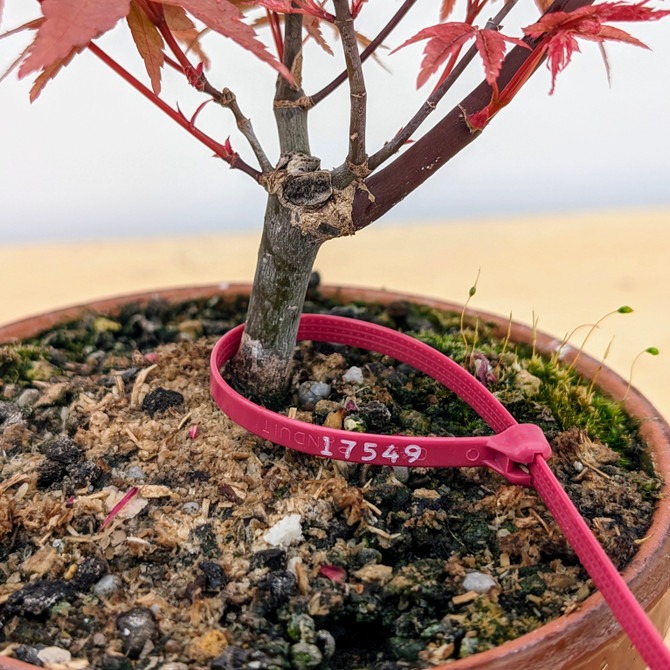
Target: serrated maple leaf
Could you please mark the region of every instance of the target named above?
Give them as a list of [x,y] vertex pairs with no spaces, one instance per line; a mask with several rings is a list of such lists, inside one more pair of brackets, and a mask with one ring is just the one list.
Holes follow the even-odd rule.
[[456,51],[475,34],[475,29],[471,24],[460,22],[450,22],[425,28],[396,48],[392,53],[413,43],[426,39],[428,40],[423,52],[424,55],[417,80],[417,88],[423,86],[449,56]]
[[157,0],[163,4],[178,5],[205,24],[210,29],[232,40],[245,49],[251,52],[263,61],[269,64],[290,82],[294,83],[293,77],[286,67],[275,59],[268,51],[264,44],[259,40],[254,29],[243,21],[244,17],[242,13],[233,3],[226,0]]
[[646,6],[646,1],[638,3],[632,4],[620,2],[608,2],[597,5],[581,7],[571,12],[556,12],[545,15],[537,22],[523,29],[524,34],[530,37],[542,39],[547,56],[547,66],[552,74],[552,84],[550,93],[554,92],[557,75],[570,63],[573,53],[580,51],[576,37],[600,43],[607,41],[617,41],[648,48],[645,44],[625,31],[612,26],[604,25],[604,21],[620,21],[625,22],[658,20],[670,14],[669,10],[655,10]]
[[298,13],[315,16],[319,18],[330,22],[334,22],[334,16],[325,10],[313,0],[249,0],[249,4],[264,7],[269,10],[282,14]]
[[320,20],[316,17],[307,15],[303,21],[303,26],[308,36],[314,40],[325,52],[332,56],[335,54],[332,49],[325,39],[321,30]]
[[451,13],[455,5],[455,0],[443,0],[440,10],[440,21],[445,21]]
[[45,19],[40,26],[26,58],[19,69],[19,77],[23,77],[32,72],[45,69],[57,62],[66,59],[73,49],[84,47],[93,39],[113,28],[120,19],[128,15],[131,0],[106,0],[102,2],[95,0],[42,0],[41,7]]
[[169,28],[173,31],[182,31],[195,29],[195,26],[182,7],[175,5],[171,5],[165,4],[163,8],[164,17]]
[[158,95],[161,89],[161,69],[164,63],[164,42],[156,26],[149,18],[144,11],[131,0],[130,10],[127,19],[131,34],[138,51],[145,65],[154,93]]
[[530,49],[528,45],[520,39],[503,35],[498,30],[485,29],[481,29],[476,32],[476,46],[484,64],[486,81],[493,86],[497,79],[501,69],[506,49],[506,42],[512,43]]
[[67,66],[77,54],[84,50],[86,47],[77,47],[72,49],[70,53],[64,59],[59,59],[50,65],[43,69],[31,87],[29,95],[29,99],[31,103],[37,99],[48,82],[55,77],[62,68]]
[[165,20],[172,33],[177,40],[186,46],[186,53],[193,51],[204,65],[204,69],[209,69],[210,61],[200,44],[200,37],[203,31],[198,31],[195,26],[182,7],[167,4],[163,6]]
[[[42,17],[28,22],[18,27],[1,34],[0,35],[0,40],[27,30],[37,30],[44,20]],[[30,48],[29,44],[15,59],[0,76],[0,83],[6,79],[15,69],[19,67],[29,52]]]
[[507,36],[497,31],[488,29],[481,29],[464,22],[449,22],[429,27],[424,29],[398,47],[395,51],[415,42],[425,39],[429,40],[424,49],[424,55],[417,81],[417,88],[421,87],[438,69],[446,59],[458,52],[465,42],[475,36],[477,49],[483,61],[487,83],[493,85],[500,71],[505,52],[505,42],[509,42],[529,48],[526,44],[519,39]]

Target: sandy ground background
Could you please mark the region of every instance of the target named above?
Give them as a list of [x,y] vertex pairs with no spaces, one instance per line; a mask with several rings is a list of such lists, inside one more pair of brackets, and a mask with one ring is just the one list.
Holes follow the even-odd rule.
[[[623,211],[453,223],[426,222],[372,227],[351,239],[336,240],[324,246],[315,265],[325,283],[383,288],[463,302],[480,271],[477,292],[470,304],[475,308],[512,317],[529,325],[537,317],[539,329],[561,337],[581,324],[590,324],[623,305],[632,306],[634,313],[608,317],[586,346],[587,351],[599,359],[613,340],[606,362],[627,380],[635,355],[652,345],[660,349],[661,356],[642,355],[635,366],[633,380],[664,416],[670,419],[670,209],[658,211]],[[161,288],[215,283],[250,282],[253,276],[259,234],[251,234],[40,245],[0,246],[0,324],[56,308],[105,297]],[[588,328],[582,328],[572,341],[579,345]]]
[[[606,319],[585,348],[593,355],[601,358],[614,337],[606,362],[627,380],[634,357],[651,345],[662,351],[660,356],[641,355],[634,368],[633,381],[667,418],[670,414],[670,210],[659,211],[623,211],[453,223],[428,222],[372,226],[353,237],[329,242],[322,249],[316,264],[324,283],[382,288],[463,302],[480,271],[477,292],[470,304],[475,308],[513,317],[520,322],[531,323],[535,314],[539,329],[561,337],[581,324],[590,324],[624,304],[635,309],[630,315],[616,314]],[[0,246],[0,323],[92,299],[160,288],[226,282],[252,281],[260,233],[42,245]],[[581,328],[572,341],[579,345],[588,328]]]

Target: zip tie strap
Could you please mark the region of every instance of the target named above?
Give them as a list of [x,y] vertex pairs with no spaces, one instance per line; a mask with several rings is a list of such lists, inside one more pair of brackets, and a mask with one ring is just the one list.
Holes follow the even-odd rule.
[[551,449],[540,428],[533,424],[518,424],[497,399],[478,381],[456,363],[428,345],[384,327],[342,317],[318,315],[302,315],[298,339],[335,342],[363,348],[392,356],[426,373],[453,391],[499,432],[495,435],[474,437],[423,437],[361,433],[320,426],[289,418],[256,405],[233,390],[221,377],[220,368],[237,352],[244,327],[239,325],[219,340],[212,353],[210,383],[211,392],[219,407],[233,420],[250,431],[275,443],[312,455],[354,462],[393,466],[452,467],[487,466],[506,477],[512,483],[530,487],[531,481],[528,471],[521,466],[530,464],[537,454],[549,459]]
[[540,457],[535,459],[530,468],[532,483],[576,553],[579,559],[629,638],[651,670],[670,670],[670,655],[663,639],[650,620],[599,543],[544,459]]
[[540,428],[532,424],[519,424],[486,387],[456,363],[433,348],[406,335],[378,325],[343,317],[307,314],[301,317],[298,339],[333,342],[361,348],[387,355],[410,365],[440,382],[455,393],[478,413],[496,433],[492,436],[470,437],[422,437],[372,434],[333,429],[292,419],[258,406],[234,391],[222,378],[220,370],[239,348],[244,326],[238,326],[223,336],[215,346],[210,361],[210,388],[214,400],[231,419],[248,430],[275,443],[313,455],[340,460],[381,465],[435,467],[486,466],[501,474],[511,483],[535,487],[629,638],[651,670],[670,670],[670,654],[659,634],[547,464],[551,449]]

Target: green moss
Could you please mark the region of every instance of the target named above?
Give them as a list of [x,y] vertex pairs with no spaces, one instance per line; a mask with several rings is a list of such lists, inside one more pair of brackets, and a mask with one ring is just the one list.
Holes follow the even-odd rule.
[[425,645],[421,640],[411,639],[399,637],[391,637],[389,640],[389,646],[394,657],[400,660],[411,661],[416,661],[420,652],[424,649]]
[[475,550],[487,545],[493,536],[493,532],[489,526],[487,519],[476,515],[469,515],[465,520],[459,531],[459,536],[468,548]]
[[[532,422],[538,424],[550,438],[561,432],[575,427],[586,431],[591,439],[599,440],[621,454],[621,465],[629,469],[643,467],[651,473],[650,464],[644,462],[644,449],[638,437],[636,422],[628,416],[621,405],[600,393],[556,357],[535,356],[527,345],[516,345],[514,352],[503,352],[504,342],[492,338],[486,324],[477,324],[477,339],[473,350],[474,329],[465,333],[469,343],[467,351],[461,332],[445,317],[444,321],[450,325],[448,330],[422,331],[417,337],[464,366],[466,354],[476,353],[485,355],[493,370],[496,379],[488,387],[508,408],[519,422]],[[432,418],[431,431],[442,430],[455,435],[480,434],[488,428],[467,406],[451,394],[451,398],[438,395],[439,402],[425,411]],[[474,372],[471,359],[468,369]],[[440,321],[432,314],[433,321]]]
[[533,595],[540,596],[544,594],[547,588],[546,583],[538,573],[537,569],[533,568],[521,568],[519,571],[519,584],[524,595]]
[[640,455],[643,450],[637,434],[638,423],[628,415],[620,404],[602,395],[588,386],[580,376],[557,361],[555,357],[545,358],[535,356],[526,362],[527,370],[542,381],[538,394],[533,400],[546,406],[556,421],[558,430],[564,430],[575,427],[586,431],[591,439],[597,439],[621,454],[621,465],[625,467],[639,467],[641,463]]

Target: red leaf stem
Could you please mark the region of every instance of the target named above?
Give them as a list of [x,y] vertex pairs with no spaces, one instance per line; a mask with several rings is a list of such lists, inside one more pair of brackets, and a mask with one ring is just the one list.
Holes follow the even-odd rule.
[[87,46],[92,52],[127,82],[207,147],[214,151],[215,155],[228,162],[230,166],[239,169],[258,181],[261,173],[244,162],[236,153],[232,153],[223,145],[190,124],[188,120],[162,100],[95,44],[91,43]]
[[506,86],[499,93],[494,86],[492,99],[488,105],[480,111],[468,116],[466,120],[469,126],[473,130],[481,130],[488,124],[495,114],[511,102],[542,61],[545,49],[545,40],[543,40],[534,50],[512,77]]
[[338,583],[342,583],[346,580],[347,576],[346,572],[341,566],[329,565],[325,564],[320,566],[319,570],[319,574],[334,582]]
[[266,11],[273,38],[277,51],[279,61],[283,63],[284,55],[283,40],[280,27],[278,14],[266,8]]

